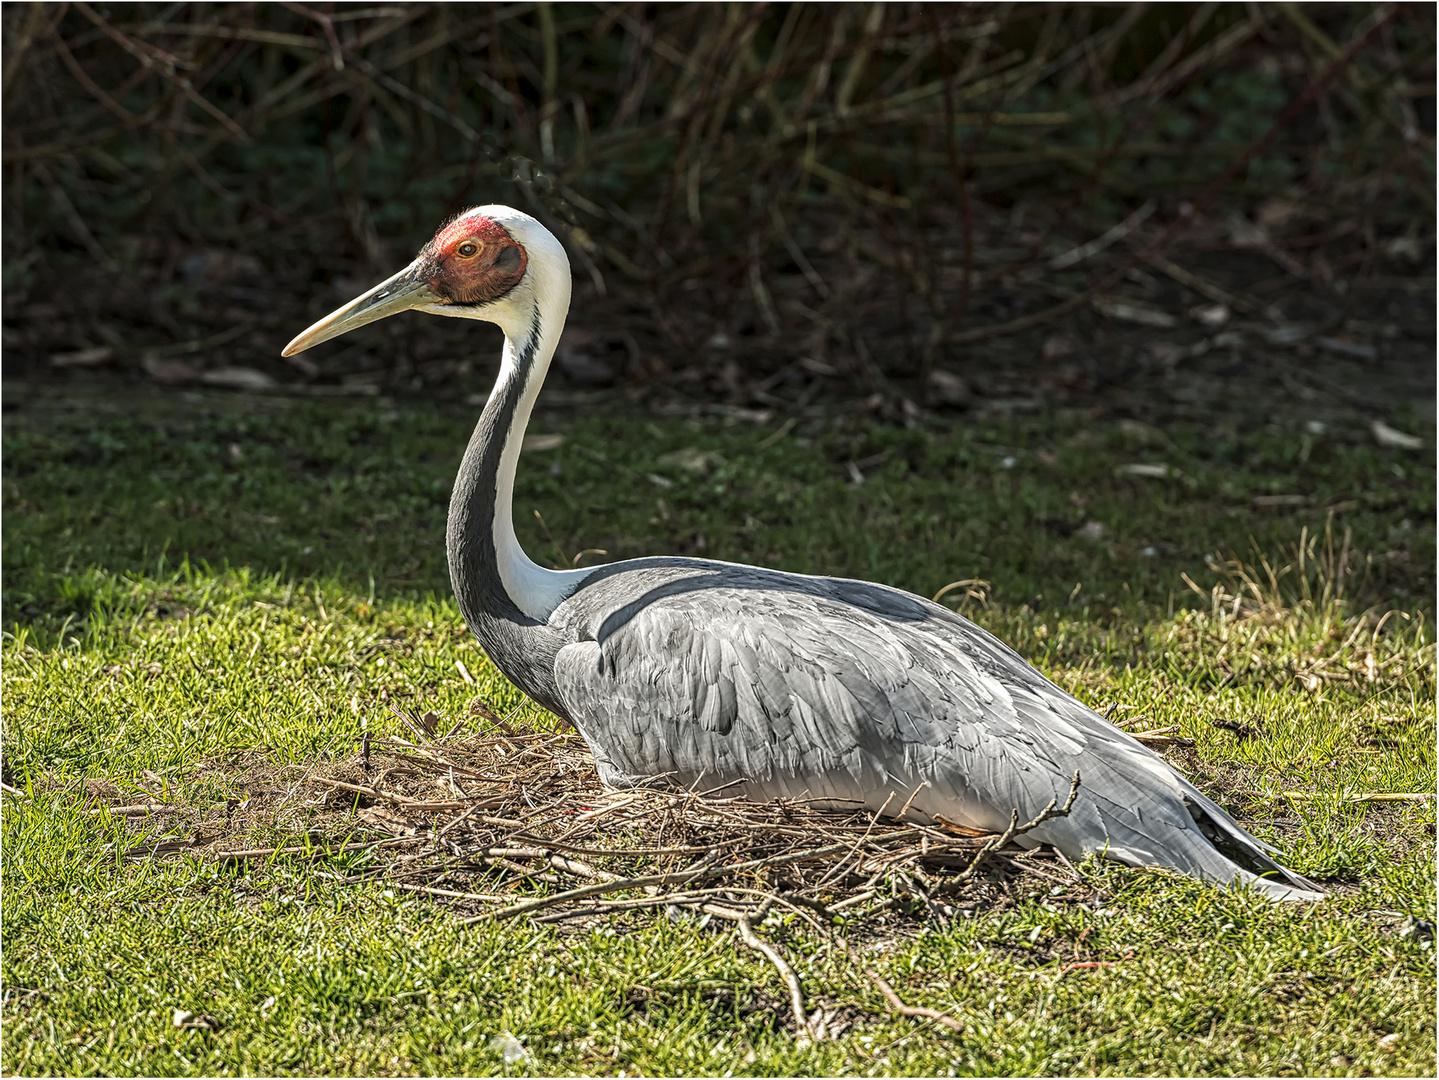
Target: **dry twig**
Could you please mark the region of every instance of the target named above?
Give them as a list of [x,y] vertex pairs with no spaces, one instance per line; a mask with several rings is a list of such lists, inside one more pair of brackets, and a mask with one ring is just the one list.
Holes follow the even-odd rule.
[[817,1038],[809,1025],[802,992],[798,979],[793,970],[775,948],[756,935],[747,916],[741,915],[737,921],[739,937],[747,946],[765,956],[779,973],[788,991],[796,1031],[802,1038],[806,1036],[811,1040],[818,1041],[822,1034]]

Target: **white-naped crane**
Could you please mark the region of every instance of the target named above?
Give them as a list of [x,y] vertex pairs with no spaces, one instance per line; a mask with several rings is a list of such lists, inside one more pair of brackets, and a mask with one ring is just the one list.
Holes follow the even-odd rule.
[[464,618],[489,656],[520,690],[576,727],[591,749],[603,782],[614,788],[660,783],[763,800],[781,797],[833,800],[996,832],[1066,798],[1076,771],[1083,785],[1069,815],[1045,820],[1021,841],[1049,843],[1073,859],[1093,852],[1133,866],[1169,867],[1200,879],[1253,885],[1275,899],[1318,899],[1318,887],[1273,859],[1273,848],[1250,835],[1163,759],[1062,690],[994,636],[945,607],[889,586],[691,558],[653,557],[560,572],[539,567],[520,548],[512,522],[512,492],[523,435],[566,319],[571,293],[570,263],[560,242],[537,220],[507,206],[472,208],[445,224],[408,267],[301,332],[284,350],[286,357],[372,322],[408,310],[490,321],[505,334],[500,373],[463,456],[451,498],[446,539],[451,581]]

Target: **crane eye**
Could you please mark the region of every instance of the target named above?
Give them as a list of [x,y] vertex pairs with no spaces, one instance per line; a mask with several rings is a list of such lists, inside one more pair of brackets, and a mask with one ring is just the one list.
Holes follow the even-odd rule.
[[478,254],[480,250],[480,246],[475,242],[467,240],[461,243],[456,250],[458,255],[463,258],[472,258]]

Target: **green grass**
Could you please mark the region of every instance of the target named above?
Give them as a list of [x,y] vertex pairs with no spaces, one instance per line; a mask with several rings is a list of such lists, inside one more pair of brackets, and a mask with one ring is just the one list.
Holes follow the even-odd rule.
[[[954,580],[983,578],[988,600],[965,608],[1084,700],[1197,740],[1170,759],[1332,894],[1323,905],[1274,905],[1170,876],[1087,862],[1082,889],[1021,882],[1016,903],[941,927],[897,920],[854,938],[908,1002],[945,1009],[967,1025],[962,1036],[885,1013],[879,994],[811,932],[776,918],[762,931],[788,952],[813,1004],[855,1008],[840,1040],[797,1049],[776,973],[721,926],[631,916],[583,934],[517,924],[463,926],[432,900],[341,879],[368,866],[368,852],[338,852],[332,811],[281,801],[254,831],[254,844],[307,843],[330,857],[231,863],[126,858],[132,847],[188,831],[90,813],[93,802],[175,801],[215,828],[261,767],[300,773],[311,762],[354,757],[362,731],[400,733],[388,699],[458,717],[477,692],[508,709],[523,701],[471,643],[447,590],[442,541],[447,489],[474,410],[409,404],[320,405],[217,395],[191,399],[36,399],[7,415],[4,430],[3,779],[29,796],[3,800],[3,1069],[13,1073],[996,1073],[1432,1074],[1435,1066],[1433,946],[1403,920],[1434,919],[1434,800],[1357,804],[1349,794],[1434,791],[1433,458],[1377,448],[1361,433],[1307,442],[1300,431],[1154,430],[1070,416],[968,421],[948,431],[882,428],[848,420],[807,429],[648,416],[613,405],[539,416],[531,430],[566,435],[561,447],[526,456],[516,498],[519,532],[536,558],[560,563],[591,547],[618,557],[669,550],[882,580],[930,595]],[[1123,473],[1134,462],[1170,465],[1168,480]],[[517,1037],[527,1056],[506,1064],[495,1038]],[[1255,497],[1304,494],[1306,505],[1262,508]],[[176,1008],[207,1018],[210,1028],[174,1027]],[[1212,725],[1218,719],[1261,729],[1249,740]],[[1270,584],[1259,557],[1293,568]],[[868,478],[851,487],[848,461]]]

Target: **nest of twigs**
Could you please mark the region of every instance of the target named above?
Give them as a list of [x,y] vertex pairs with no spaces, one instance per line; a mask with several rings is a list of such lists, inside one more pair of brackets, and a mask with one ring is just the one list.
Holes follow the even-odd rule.
[[[837,942],[857,967],[863,967],[834,930],[894,912],[947,922],[1025,873],[1071,884],[1077,876],[1062,855],[1048,847],[1022,851],[1012,842],[1047,819],[1067,813],[1080,789],[1076,776],[1067,800],[993,835],[948,823],[922,824],[901,820],[904,804],[886,808],[887,814],[796,800],[753,803],[724,792],[655,789],[607,790],[601,784],[584,740],[574,731],[520,730],[481,708],[491,721],[483,735],[461,739],[434,736],[432,717],[401,714],[416,737],[366,739],[357,762],[330,776],[309,775],[301,785],[330,791],[329,804],[349,801],[360,825],[385,837],[345,845],[373,849],[373,863],[350,882],[381,878],[391,887],[428,895],[453,907],[464,923],[525,917],[537,923],[593,924],[623,912],[655,912],[734,925],[742,942],[765,955],[786,982],[801,1038],[824,1038],[823,1016],[807,1016],[798,979],[777,948],[755,933],[770,912],[792,913]],[[864,968],[893,1010],[958,1028],[950,1016],[905,1005],[877,973]]]
[[[358,767],[368,782],[312,777],[310,781],[355,796],[360,822],[413,850],[378,860],[373,872],[396,884],[466,903],[474,920],[522,916],[547,924],[642,909],[687,909],[737,921],[776,903],[831,919],[843,911],[848,919],[911,902],[941,919],[954,915],[954,899],[982,878],[981,870],[1046,873],[1038,863],[1049,861],[1073,874],[1061,855],[1052,849],[1010,850],[1014,841],[1046,820],[1067,814],[1080,788],[1077,775],[1063,807],[1052,803],[1028,822],[1015,815],[1002,833],[989,833],[946,822],[924,824],[903,820],[908,805],[897,799],[881,814],[865,808],[789,799],[758,803],[727,794],[724,787],[701,791],[662,787],[607,791],[600,782],[591,755],[577,732],[517,729],[485,710],[492,722],[486,734],[461,741],[431,738],[430,718],[398,713],[420,738],[365,740]],[[450,798],[421,797],[425,774],[449,793]],[[412,793],[406,795],[385,781],[399,772]]]
[[[880,989],[890,1010],[960,1029],[956,1020],[935,1010],[909,1006],[851,950],[850,939],[881,919],[932,919],[944,923],[985,907],[1013,902],[1019,877],[1072,886],[1079,876],[1060,852],[1043,846],[1023,850],[1015,841],[1045,821],[1068,813],[1081,789],[1076,775],[1064,805],[1050,804],[1028,822],[1013,814],[1008,829],[989,834],[943,821],[931,824],[903,820],[907,805],[898,799],[883,811],[798,800],[753,803],[725,792],[653,788],[608,791],[600,782],[590,752],[577,732],[515,727],[476,698],[469,716],[441,735],[438,716],[393,709],[412,731],[412,738],[364,737],[357,758],[324,766],[278,768],[256,762],[243,781],[246,797],[229,801],[223,828],[194,809],[166,802],[113,805],[119,790],[104,784],[89,793],[106,804],[89,811],[133,820],[164,816],[175,834],[183,819],[192,819],[193,836],[140,843],[124,852],[132,860],[190,853],[236,863],[281,856],[320,858],[366,852],[369,860],[347,883],[382,880],[386,887],[427,895],[452,909],[463,923],[526,918],[536,923],[589,927],[623,913],[657,914],[735,928],[740,941],[767,957],[787,986],[797,1037],[814,1042],[834,1034],[826,1010],[806,1011],[800,982],[779,948],[758,933],[771,913],[792,915],[829,938],[836,950]],[[306,817],[312,834],[305,843],[256,848],[253,828],[278,826],[296,814]],[[329,843],[315,835],[315,808],[328,826]],[[483,723],[481,734],[458,735],[469,719]]]

